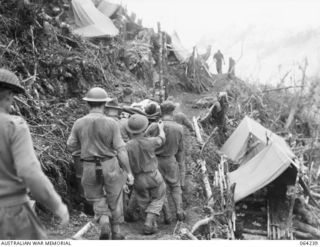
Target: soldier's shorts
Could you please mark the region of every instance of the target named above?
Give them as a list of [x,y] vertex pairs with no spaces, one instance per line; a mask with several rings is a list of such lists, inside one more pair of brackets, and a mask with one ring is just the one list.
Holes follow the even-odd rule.
[[134,195],[137,202],[140,207],[144,209],[146,213],[151,213],[159,215],[161,210],[163,206],[166,195],[166,186],[164,181],[159,171],[158,170],[148,173],[144,173],[140,174],[135,178],[134,191]]
[[119,166],[117,158],[112,158],[114,159],[107,160],[101,163],[103,171],[104,181],[103,183],[98,183],[96,179],[95,164],[90,162],[83,162],[83,172],[82,183],[86,200],[93,203],[94,210],[97,221],[102,215],[106,215],[112,218],[112,222],[116,224],[123,222],[123,187],[125,183],[126,179],[125,175]]
[[170,189],[176,187],[180,187],[180,179],[179,166],[174,156],[170,156],[172,157],[157,157],[158,159],[158,168],[165,181],[169,188]]
[[0,240],[30,240],[47,239],[47,236],[39,220],[34,213],[30,207],[29,203],[22,204],[13,206],[0,208]]

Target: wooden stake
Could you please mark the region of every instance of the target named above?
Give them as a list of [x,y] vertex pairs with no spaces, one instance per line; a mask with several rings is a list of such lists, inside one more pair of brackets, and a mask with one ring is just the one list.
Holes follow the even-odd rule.
[[293,210],[295,202],[296,197],[298,192],[299,179],[300,175],[300,164],[301,164],[300,162],[298,163],[299,167],[297,171],[296,179],[294,187],[294,193],[291,198],[290,204],[288,217],[287,219],[285,232],[291,232],[292,224]]
[[208,201],[208,205],[212,205],[213,203],[212,192],[208,177],[207,173],[206,164],[205,160],[200,159],[196,161],[200,166],[201,167],[202,179],[205,189],[206,195],[206,197]]
[[203,145],[204,142],[202,137],[201,135],[200,128],[198,124],[197,119],[196,117],[193,117],[193,121],[194,129],[196,134],[197,140],[199,143]]
[[270,222],[270,212],[269,199],[267,202],[267,235],[268,239],[271,239],[271,235]]
[[163,34],[161,30],[160,22],[158,22],[157,25],[158,26],[159,42],[160,47],[159,50],[159,72],[160,90],[160,103],[162,103],[164,98],[164,92],[163,94],[164,89],[163,82]]

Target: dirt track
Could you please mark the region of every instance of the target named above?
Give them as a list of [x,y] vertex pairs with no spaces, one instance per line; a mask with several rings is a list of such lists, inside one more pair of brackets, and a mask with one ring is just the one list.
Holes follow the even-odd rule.
[[[174,231],[178,231],[180,227],[185,224],[191,226],[198,220],[201,219],[202,210],[196,192],[199,185],[194,182],[192,176],[188,175],[186,183],[188,194],[184,196],[184,203],[187,217],[185,222],[174,222],[168,226],[163,223],[163,218],[161,215],[158,220],[159,232],[156,234],[149,236],[142,235],[143,219],[134,223],[124,223],[122,226],[123,233],[125,233],[127,239],[146,239],[150,240],[163,239],[178,239],[178,237],[174,235]],[[74,234],[89,221],[93,219],[93,218],[78,211],[73,211],[71,214],[71,219],[69,225],[63,229],[59,228],[56,219],[49,221],[43,217],[42,222],[46,222],[45,225],[48,231],[50,239],[65,239],[69,238]],[[204,96],[202,95],[187,93],[182,93],[175,96],[176,101],[180,103],[181,109],[190,119],[194,116],[198,116],[200,114],[199,109],[192,108],[192,104],[196,102],[196,101]],[[84,239],[98,239],[99,233],[97,228],[93,227],[88,233],[84,235]]]

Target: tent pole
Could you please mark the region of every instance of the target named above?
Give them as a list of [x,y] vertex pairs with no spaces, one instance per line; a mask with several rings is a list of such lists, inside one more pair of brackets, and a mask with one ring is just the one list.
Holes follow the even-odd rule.
[[160,49],[159,47],[159,75],[160,89],[160,93],[159,97],[160,103],[162,103],[164,98],[163,87],[163,34],[161,30],[161,26],[159,21],[157,24],[158,28],[159,40]]
[[[301,170],[300,167],[301,162],[300,160],[299,165],[297,172],[294,188],[294,192],[291,198],[290,204],[289,213],[287,220],[285,232],[290,234],[292,226],[293,210],[295,202],[295,200],[297,196],[299,180]],[[303,158],[301,157],[300,159],[302,160]]]

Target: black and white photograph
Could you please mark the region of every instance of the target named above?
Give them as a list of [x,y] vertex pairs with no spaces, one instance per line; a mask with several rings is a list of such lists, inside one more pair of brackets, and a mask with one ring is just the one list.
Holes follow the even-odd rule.
[[108,246],[131,244],[189,245],[195,243],[186,240],[206,240],[200,244],[256,246],[261,243],[269,245],[318,246],[320,237],[320,1],[312,0],[46,0],[0,0],[0,246],[22,246],[27,245],[50,246]]

